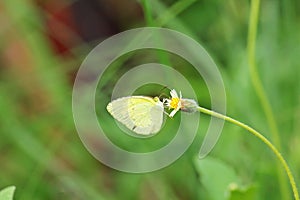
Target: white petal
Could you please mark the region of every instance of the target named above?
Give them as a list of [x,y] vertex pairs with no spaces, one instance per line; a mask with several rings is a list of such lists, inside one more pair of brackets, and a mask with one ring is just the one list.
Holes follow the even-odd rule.
[[175,109],[169,114],[169,117],[173,117],[179,109],[179,107]]
[[171,118],[175,115],[176,111],[177,110],[173,110],[169,115],[170,118],[171,116]]
[[174,98],[178,98],[178,95],[175,89],[172,89],[170,92],[171,97]]

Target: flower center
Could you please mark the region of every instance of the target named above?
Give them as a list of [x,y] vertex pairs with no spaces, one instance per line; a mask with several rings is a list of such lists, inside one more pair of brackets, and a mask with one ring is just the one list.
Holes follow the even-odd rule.
[[170,107],[171,108],[176,109],[178,106],[178,104],[180,100],[179,98],[171,98]]

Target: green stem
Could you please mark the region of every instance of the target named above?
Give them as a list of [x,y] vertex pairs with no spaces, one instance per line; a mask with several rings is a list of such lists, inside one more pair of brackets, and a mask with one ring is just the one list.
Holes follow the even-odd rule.
[[283,157],[276,147],[265,137],[260,133],[254,129],[249,126],[230,117],[224,115],[207,109],[202,107],[198,107],[198,111],[212,116],[232,123],[240,127],[245,129],[255,136],[257,137],[271,149],[278,159],[280,163],[281,163],[285,170],[292,188],[295,200],[299,200],[299,196],[296,184],[292,173],[288,165]]
[[280,139],[277,126],[276,123],[272,109],[263,87],[257,70],[255,54],[256,45],[255,41],[256,41],[257,26],[258,20],[259,4],[259,0],[253,0],[251,6],[250,20],[249,24],[247,48],[248,50],[248,61],[250,72],[251,81],[258,96],[262,105],[264,111],[266,115],[269,126],[271,130],[272,136],[273,140],[274,138],[274,142],[279,148],[281,147],[280,143]]
[[[265,113],[268,125],[270,128],[271,135],[275,145],[276,145],[281,152],[281,146],[278,128],[276,122],[270,103],[266,94],[259,76],[256,64],[256,56],[255,58],[257,28],[259,16],[260,0],[252,0],[251,3],[250,15],[248,33],[247,49],[248,51],[248,61],[251,81],[262,106],[264,113]],[[279,163],[277,166],[277,170],[278,176],[282,197],[284,199],[288,199],[288,188],[286,187],[284,175],[280,169]]]
[[171,6],[170,8],[166,10],[161,14],[159,16],[156,20],[156,22],[160,27],[164,26],[177,16],[184,11],[194,3],[198,0],[180,0],[182,1],[178,1]]
[[151,5],[149,1],[147,0],[142,0],[141,3],[142,6],[144,11],[144,15],[146,22],[148,26],[154,26],[153,18],[152,13]]

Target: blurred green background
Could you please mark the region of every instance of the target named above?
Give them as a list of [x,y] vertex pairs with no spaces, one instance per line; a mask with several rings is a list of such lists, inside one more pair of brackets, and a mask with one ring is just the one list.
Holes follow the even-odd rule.
[[[106,167],[90,155],[81,142],[75,128],[72,116],[72,88],[76,73],[86,55],[100,42],[113,35],[128,29],[146,26],[160,26],[170,28],[189,35],[205,47],[219,67],[226,87],[228,115],[246,123],[260,131],[272,141],[272,136],[263,107],[252,84],[247,59],[247,36],[250,7],[250,1],[231,0],[227,1],[209,0],[153,0],[145,1],[123,0],[53,0],[3,0],[0,4],[0,129],[1,133],[0,146],[0,189],[10,185],[16,185],[15,199],[152,199],[292,199],[292,191],[283,170],[278,170],[278,164],[274,155],[261,141],[240,128],[226,123],[219,141],[207,159],[199,161],[196,157],[211,117],[202,115],[196,139],[185,154],[171,165],[158,171],[144,174],[132,174],[120,172]],[[257,38],[256,51],[258,73],[269,100],[278,129],[282,152],[295,176],[296,182],[300,184],[300,137],[299,133],[300,125],[300,2],[296,0],[270,1],[261,1]],[[210,96],[201,78],[194,75],[194,69],[185,62],[166,52],[152,51],[145,61],[166,63],[183,73],[195,87],[200,105],[210,108]],[[153,150],[168,142],[173,136],[166,132],[142,143],[140,139],[129,139],[121,134],[112,135],[113,141],[126,149]],[[104,80],[100,91],[108,103],[114,85],[118,78],[137,63],[136,59],[132,58],[113,66],[111,72],[107,72],[112,78]],[[140,88],[136,94],[157,95],[162,86]],[[105,112],[105,122],[113,133],[118,131],[112,118],[106,113],[104,108],[99,108],[100,112]],[[170,123],[176,124],[179,116]],[[277,178],[283,173],[284,180]]]

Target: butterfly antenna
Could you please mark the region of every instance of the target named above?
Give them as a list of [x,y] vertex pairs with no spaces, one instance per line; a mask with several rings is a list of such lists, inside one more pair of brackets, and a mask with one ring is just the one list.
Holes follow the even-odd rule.
[[171,90],[172,89],[168,88],[168,86],[163,86],[163,87],[160,91],[161,94],[163,90],[167,89]]
[[163,90],[168,89],[171,91],[170,87],[169,89],[168,86],[164,86],[160,91],[159,94],[160,92],[159,99],[164,96],[165,97],[169,97],[166,93],[162,92]]
[[170,97],[165,93],[161,93],[159,96],[159,99],[161,99],[161,97],[168,97],[166,98]]

